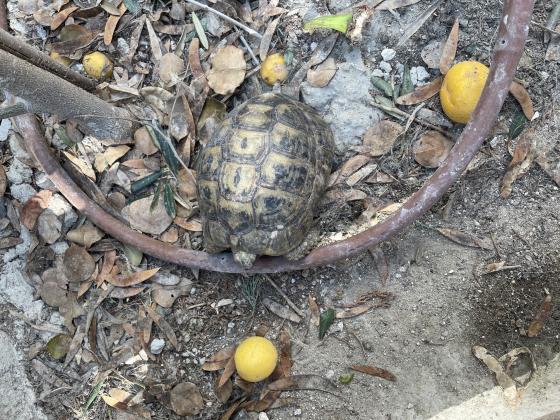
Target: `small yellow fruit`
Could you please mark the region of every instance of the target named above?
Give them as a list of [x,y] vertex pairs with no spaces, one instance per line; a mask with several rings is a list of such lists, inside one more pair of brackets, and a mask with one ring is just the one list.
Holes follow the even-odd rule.
[[70,65],[72,61],[69,58],[61,55],[57,52],[53,50],[50,54],[50,58],[59,63],[60,64],[67,66],[71,66]]
[[84,71],[90,76],[99,80],[106,80],[112,76],[113,69],[113,65],[110,59],[101,52],[94,52],[84,56],[83,61]]
[[482,91],[485,85],[489,70],[484,64],[474,61],[465,61],[454,65],[448,72],[445,77],[440,92],[440,99],[443,110],[448,117],[455,122],[465,124],[469,121],[471,114],[474,110],[479,100]]
[[242,379],[249,382],[258,382],[270,376],[276,367],[278,357],[276,348],[271,341],[263,337],[256,336],[245,339],[237,348],[234,357],[235,364],[237,372]]
[[262,78],[267,84],[272,86],[277,82],[282,82],[286,80],[288,75],[288,71],[285,60],[284,55],[277,53],[267,56],[261,65],[260,73]]

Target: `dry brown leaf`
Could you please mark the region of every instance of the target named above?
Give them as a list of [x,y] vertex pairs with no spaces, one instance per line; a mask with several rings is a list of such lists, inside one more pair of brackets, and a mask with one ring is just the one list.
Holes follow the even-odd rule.
[[281,318],[286,319],[290,321],[296,323],[300,323],[301,319],[298,315],[286,306],[284,306],[268,298],[263,298],[262,302],[265,307],[273,313]]
[[373,259],[377,269],[379,276],[381,285],[384,287],[386,286],[389,275],[389,269],[386,256],[381,248],[378,246],[373,248],[369,248],[369,252]]
[[275,19],[269,22],[260,42],[259,53],[260,58],[264,61],[268,54],[273,35],[280,20],[280,18]]
[[159,76],[161,81],[166,84],[173,84],[181,80],[180,76],[184,70],[184,64],[183,59],[174,53],[168,53],[163,55],[160,61],[159,68]]
[[116,286],[121,287],[127,287],[136,285],[143,282],[147,280],[157,273],[161,268],[157,268],[134,273],[115,276],[106,276],[105,280],[110,283]]
[[336,73],[337,69],[336,63],[333,57],[328,58],[314,69],[309,69],[307,72],[307,81],[311,86],[318,87],[323,87],[327,86]]
[[1,163],[0,165],[0,197],[3,197],[5,193],[7,186],[7,179],[5,169]]
[[445,161],[454,145],[454,143],[437,131],[431,130],[422,135],[422,137],[415,142],[413,146],[413,151],[414,159],[421,165],[427,168],[437,168]]
[[196,385],[189,382],[183,382],[176,385],[169,393],[169,398],[171,409],[177,414],[181,416],[195,416],[199,414],[204,407],[204,401]]
[[420,87],[408,94],[401,96],[394,101],[400,105],[414,105],[429,99],[439,92],[443,81],[443,77],[439,76],[437,78],[427,84]]
[[348,160],[338,169],[330,175],[329,181],[327,185],[331,187],[342,182],[349,176],[366,164],[371,160],[371,156],[361,155],[356,155]]
[[512,191],[512,186],[515,181],[529,170],[535,157],[535,127],[530,127],[521,134],[518,139],[514,150],[512,159],[504,176],[502,182],[500,189],[500,195],[503,199],[509,197]]
[[246,72],[246,64],[243,51],[235,46],[228,45],[217,52],[212,61],[212,67],[207,76],[209,86],[217,93],[224,95],[232,93],[244,80]]
[[51,190],[42,190],[36,194],[29,199],[23,206],[20,213],[20,220],[23,225],[29,230],[33,230],[35,226],[37,219],[44,209],[46,209],[48,206],[53,194]]
[[230,420],[230,419],[237,411],[247,398],[247,396],[243,396],[232,404],[224,413],[220,418],[220,420]]
[[220,350],[205,361],[206,362],[202,365],[202,369],[206,371],[215,371],[223,369],[227,365],[228,361],[232,358],[235,352],[236,348],[237,347],[233,346],[225,349]]
[[441,234],[452,241],[460,245],[471,247],[479,248],[488,250],[492,250],[493,248],[491,241],[489,238],[480,239],[470,234],[459,231],[454,229],[446,228],[437,228],[436,230]]
[[160,236],[160,240],[164,242],[171,243],[176,243],[179,238],[179,232],[177,228],[173,226],[172,226]]
[[148,131],[146,127],[142,127],[137,129],[134,134],[135,148],[142,153],[149,156],[157,152],[158,150],[153,141],[151,136]]
[[310,375],[293,375],[286,378],[282,378],[266,385],[267,390],[277,391],[300,390],[318,390],[337,395],[337,388],[331,381],[326,378],[316,375],[308,374]]
[[129,151],[131,147],[124,145],[109,147],[102,153],[97,154],[95,158],[94,166],[98,173],[103,172],[106,168],[110,166]]
[[192,219],[190,220],[185,219],[187,218],[180,217],[176,217],[173,221],[175,224],[184,229],[190,231],[197,232],[201,232],[202,230],[202,224],[200,221]]
[[351,366],[352,370],[367,374],[373,376],[379,377],[391,381],[396,381],[396,377],[390,372],[384,369],[372,366],[366,365],[355,365]]
[[91,223],[87,223],[76,229],[69,231],[66,236],[68,240],[78,244],[87,248],[91,247],[91,245],[100,240],[104,237],[104,232],[103,232],[92,224]]
[[226,403],[229,399],[233,391],[233,385],[231,379],[228,379],[222,387],[218,386],[219,384],[220,379],[218,378],[217,377],[214,383],[214,391],[216,396],[221,403]]
[[89,163],[65,151],[63,151],[64,156],[83,174],[89,178],[93,181],[96,181],[96,177],[95,172]]
[[86,46],[94,39],[96,33],[92,31],[84,26],[76,24],[68,24],[61,29],[59,36],[60,41],[52,44],[52,49],[62,55],[66,56],[74,54],[77,50]]
[[220,377],[218,383],[218,387],[222,387],[231,377],[235,371],[236,370],[235,365],[235,360],[233,356],[228,360],[228,361],[225,366],[224,371]]
[[352,187],[373,173],[377,168],[377,163],[369,163],[363,167],[347,178],[345,182],[348,186]]
[[312,323],[316,326],[319,326],[320,316],[320,310],[316,302],[315,298],[310,295],[308,297],[308,302],[311,314],[311,319]]
[[176,336],[170,324],[159,314],[150,306],[145,306],[146,311],[148,315],[165,334],[170,342],[177,351],[179,350],[179,344]]
[[87,280],[91,277],[95,270],[96,265],[91,255],[86,250],[86,249],[80,246],[72,244],[64,253],[63,261],[64,273],[70,282],[82,282]]
[[399,8],[409,6],[417,3],[421,0],[385,0],[385,1],[378,5],[375,9],[376,10],[393,10]]
[[137,229],[143,232],[155,235],[159,235],[162,233],[169,227],[173,220],[166,211],[163,199],[158,200],[158,203],[154,209],[150,209],[153,199],[153,195],[152,195],[133,202],[122,209],[121,214],[130,224],[132,228]]
[[95,282],[98,287],[105,281],[106,276],[110,274],[115,264],[116,258],[117,257],[116,250],[111,250],[104,253],[103,259],[103,263],[100,271],[97,277]]
[[514,81],[511,85],[509,91],[515,98],[521,106],[524,114],[529,121],[533,120],[534,114],[533,104],[528,92],[522,85]]
[[371,156],[376,157],[381,156],[390,151],[397,138],[403,133],[403,127],[398,123],[388,120],[382,120],[367,130],[363,137],[362,144],[363,153],[367,153]]
[[527,337],[536,337],[542,330],[546,322],[550,316],[552,309],[552,296],[549,294],[547,294],[544,299],[539,308],[536,314],[534,319],[529,326],[527,330]]
[[162,58],[162,54],[159,37],[156,34],[151,23],[150,19],[146,19],[145,23],[148,31],[150,46],[152,53],[152,58],[154,62],[158,63]]
[[124,299],[129,298],[135,296],[139,294],[146,289],[145,285],[140,287],[130,287],[126,288],[114,287],[111,292],[109,296],[112,298],[119,299]]
[[280,340],[280,354],[279,358],[278,369],[280,373],[280,377],[289,377],[291,374],[291,369],[293,364],[292,360],[291,347],[292,345],[290,336],[284,328],[280,335],[279,342]]
[[326,192],[321,203],[323,205],[338,201],[342,201],[346,202],[353,201],[358,201],[367,198],[367,194],[361,190],[355,189],[344,190],[336,189],[331,189]]
[[460,19],[456,18],[447,40],[443,48],[440,60],[439,67],[440,71],[444,76],[452,66],[454,61],[457,49],[458,38],[459,34],[459,20]]
[[487,349],[481,346],[474,345],[472,349],[474,355],[480,360],[495,374],[497,382],[503,389],[504,395],[510,404],[515,403],[519,397],[517,389],[514,381],[504,370],[500,362],[493,356],[489,353]]
[[143,14],[138,20],[138,22],[136,26],[133,30],[130,36],[129,41],[129,51],[126,57],[126,62],[130,63],[135,56],[138,47],[141,34],[143,28],[146,20],[146,16],[147,15]]
[[335,317],[337,319],[345,319],[355,317],[366,313],[376,305],[372,303],[367,304],[355,306],[346,310],[336,312]]
[[56,30],[61,24],[65,22],[70,15],[76,10],[78,9],[78,7],[74,5],[72,5],[54,15],[50,24],[50,25],[51,30]]
[[121,3],[118,8],[119,15],[110,15],[107,20],[104,30],[104,44],[108,46],[111,44],[116,27],[123,14],[127,11],[126,7],[124,3]]

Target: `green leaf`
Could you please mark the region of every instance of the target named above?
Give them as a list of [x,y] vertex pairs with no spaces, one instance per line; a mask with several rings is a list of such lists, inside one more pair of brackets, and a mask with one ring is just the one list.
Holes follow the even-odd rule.
[[354,377],[354,373],[349,373],[351,374],[345,374],[340,376],[338,379],[340,383],[346,385],[350,383],[353,379]]
[[88,411],[92,403],[94,402],[98,395],[104,382],[105,381],[100,381],[94,388],[91,393],[83,407],[84,412]]
[[403,79],[400,91],[400,96],[402,96],[412,92],[414,89],[410,73],[410,69],[408,65],[404,65],[403,75]]
[[58,334],[49,340],[46,346],[46,350],[49,355],[53,358],[59,360],[63,359],[68,351],[72,339],[70,336],[63,334]]
[[335,313],[334,309],[330,308],[329,308],[320,315],[319,332],[319,338],[322,339],[325,335],[330,326],[333,324],[335,317]]
[[508,137],[512,140],[518,137],[523,131],[528,123],[528,119],[524,115],[523,111],[519,110],[513,117],[509,128]]
[[164,185],[164,203],[167,214],[172,218],[174,218],[176,213],[175,206],[174,196],[172,188],[169,182],[165,182]]
[[403,117],[403,116],[398,113],[398,108],[395,107],[391,99],[378,95],[374,97],[374,101],[377,107],[378,107],[386,113],[402,121]]
[[170,138],[168,137],[157,127],[146,126],[147,130],[151,136],[154,142],[159,148],[166,163],[169,168],[174,175],[177,176],[178,170],[179,162],[174,152],[172,143]]
[[154,183],[160,178],[162,174],[162,170],[159,170],[138,180],[134,181],[131,185],[131,191],[134,195],[135,194],[145,188],[146,188]]
[[72,141],[67,134],[65,129],[61,127],[58,127],[54,129],[60,140],[62,140],[71,150],[75,150],[77,146],[76,143],[72,142]]
[[343,14],[331,16],[321,16],[313,19],[309,21],[304,24],[304,30],[308,31],[316,29],[333,29],[343,33],[346,33],[348,29],[348,25],[352,18],[352,12],[347,14]]
[[126,8],[131,14],[135,16],[140,12],[141,8],[140,4],[138,0],[123,0],[124,5],[125,3]]
[[143,253],[135,247],[126,244],[122,244],[123,248],[123,251],[129,262],[132,266],[136,266],[140,265],[141,262],[143,257]]
[[156,207],[159,201],[159,198],[161,194],[162,186],[162,182],[160,182],[157,187],[154,194],[150,207],[150,213],[154,212],[153,211]]
[[392,98],[393,96],[393,87],[388,82],[381,78],[375,76],[371,76],[371,81],[374,87],[376,88],[387,96],[387,97]]
[[200,40],[200,42],[205,49],[208,49],[209,45],[204,29],[201,22],[195,13],[196,12],[192,12],[192,18],[195,29]]

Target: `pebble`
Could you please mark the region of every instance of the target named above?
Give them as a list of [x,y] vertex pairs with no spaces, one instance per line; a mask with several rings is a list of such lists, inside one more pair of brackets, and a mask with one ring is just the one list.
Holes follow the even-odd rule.
[[50,245],[50,247],[57,256],[62,255],[64,254],[69,247],[69,245],[66,241],[62,241],[60,242],[56,242]]
[[165,345],[165,340],[158,338],[156,338],[151,341],[150,346],[150,352],[155,355],[160,354],[162,351]]
[[30,183],[32,179],[33,172],[31,168],[27,165],[19,160],[20,159],[14,158],[6,174],[7,178],[12,185],[17,184]]
[[294,416],[301,416],[302,414],[302,409],[298,408],[294,410]]
[[62,224],[55,214],[49,209],[45,209],[38,218],[37,223],[39,236],[48,244],[52,244],[58,240],[61,236],[61,232]]
[[35,184],[41,189],[47,189],[52,191],[56,191],[57,190],[54,184],[44,172],[37,172],[35,176]]
[[58,217],[63,219],[62,224],[63,229],[66,230],[70,228],[78,220],[78,216],[71,206],[62,195],[58,194],[54,194],[49,203],[48,209],[49,209]]
[[258,416],[258,420],[269,420],[269,419],[268,415],[264,412],[260,412]]
[[124,56],[128,55],[130,49],[128,44],[124,38],[118,38],[117,41],[117,51],[121,54],[119,55]]
[[14,133],[8,137],[9,143],[12,154],[13,157],[29,165],[33,163],[33,159],[25,147],[25,141],[18,133]]
[[168,272],[157,272],[151,279],[152,282],[159,284],[163,286],[174,286],[180,283],[181,279],[178,275]]
[[21,203],[27,202],[29,198],[36,194],[36,190],[32,186],[28,184],[20,184],[16,185],[10,185],[10,192],[13,198],[17,199]]
[[410,71],[411,79],[413,84],[415,85],[419,85],[423,84],[424,81],[430,77],[430,75],[427,71],[423,66],[418,66],[416,67],[412,67]]
[[330,370],[328,371],[327,371],[326,375],[325,375],[327,379],[332,379],[335,375],[335,374],[334,370]]
[[382,71],[386,73],[390,73],[392,70],[392,65],[385,61],[381,61],[378,66]]
[[11,127],[11,123],[10,119],[4,119],[0,121],[0,141],[4,141],[8,138],[8,134]]
[[372,72],[372,76],[378,77],[380,78],[384,78],[385,74],[382,70],[378,69],[374,69]]
[[388,62],[389,61],[393,59],[396,55],[396,51],[393,49],[386,48],[382,50],[381,55],[384,61]]

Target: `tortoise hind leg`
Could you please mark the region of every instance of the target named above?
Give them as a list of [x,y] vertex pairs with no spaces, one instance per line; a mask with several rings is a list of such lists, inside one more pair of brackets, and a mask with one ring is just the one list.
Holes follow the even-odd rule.
[[291,251],[285,255],[285,258],[292,261],[301,259],[311,252],[319,242],[320,238],[320,231],[318,227],[313,227],[301,243],[295,248]]
[[234,260],[244,268],[246,269],[250,269],[252,267],[254,262],[256,258],[256,255],[243,251],[233,251]]

